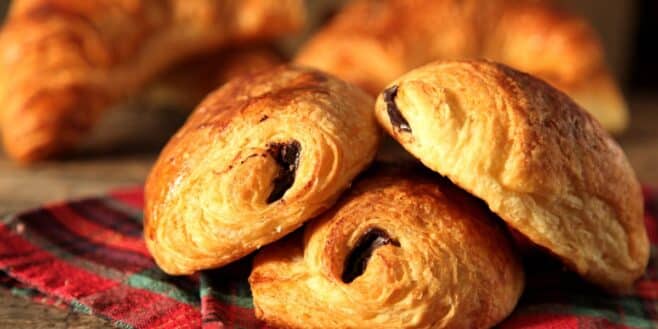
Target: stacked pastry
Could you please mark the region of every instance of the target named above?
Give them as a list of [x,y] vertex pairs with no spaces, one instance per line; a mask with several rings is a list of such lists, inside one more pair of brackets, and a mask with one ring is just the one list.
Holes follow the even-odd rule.
[[[144,236],[150,252],[164,272],[180,275],[223,266],[257,251],[250,280],[257,316],[275,326],[289,328],[489,328],[511,314],[525,286],[518,246],[510,239],[510,229],[557,258],[583,278],[612,292],[623,292],[643,273],[649,253],[639,184],[622,150],[603,128],[618,132],[627,122],[623,99],[604,65],[600,45],[585,22],[540,0],[355,0],[304,46],[293,64],[262,70],[280,60],[268,50],[245,50],[236,61],[260,68],[232,71],[223,65],[204,81],[173,73],[173,89],[152,93],[172,103],[193,104],[201,94],[194,91],[231,80],[205,98],[163,150],[147,179]],[[221,1],[215,0],[107,1],[17,0],[0,38],[0,97],[4,143],[11,157],[27,162],[48,158],[74,147],[108,107],[134,92],[170,64],[206,50],[296,30],[303,19],[300,1]],[[419,162],[410,166],[373,164],[384,131]],[[197,70],[209,70],[209,64],[202,61]],[[550,84],[511,67],[536,75]],[[504,63],[472,59],[482,57]]]
[[[360,1],[353,2],[302,49],[295,62],[322,70],[290,65],[238,77],[207,97],[162,152],[146,183],[145,236],[149,249],[162,269],[174,276],[222,266],[256,251],[250,281],[257,316],[272,325],[285,328],[489,328],[511,314],[524,287],[524,273],[518,248],[510,239],[509,228],[559,259],[584,278],[612,292],[624,292],[643,272],[649,258],[639,183],[620,148],[597,121],[567,95],[537,78],[489,61],[438,61],[413,69],[435,58],[490,57],[544,77],[577,99],[613,131],[625,124],[625,107],[602,62],[600,46],[583,22],[543,3],[495,1]],[[380,126],[425,167],[372,164],[380,139]],[[540,55],[541,60],[524,62],[519,53]],[[548,41],[541,57],[533,40]],[[535,28],[511,33],[530,20]]]
[[[506,228],[514,229],[588,280],[610,291],[624,291],[642,274],[649,258],[639,183],[620,148],[596,120],[564,94],[540,80],[503,65],[485,61],[449,61],[432,63],[409,72],[390,83],[375,101],[359,88],[315,69],[287,66],[238,77],[207,97],[162,152],[146,184],[145,236],[149,249],[162,269],[175,276],[224,265],[258,250],[250,278],[257,317],[283,328],[489,328],[504,319],[514,308],[523,290],[524,275],[517,251]],[[380,126],[431,171],[378,165],[371,166],[380,138]]]

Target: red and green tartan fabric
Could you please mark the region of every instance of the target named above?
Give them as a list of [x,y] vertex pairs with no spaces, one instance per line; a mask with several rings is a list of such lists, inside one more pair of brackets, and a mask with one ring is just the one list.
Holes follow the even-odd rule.
[[[38,302],[71,309],[103,317],[119,328],[246,328],[269,328],[255,318],[247,279],[250,268],[249,258],[218,270],[203,272],[195,276],[171,277],[159,270],[147,251],[141,236],[143,195],[140,188],[110,193],[106,196],[49,205],[9,217],[0,222],[0,286]],[[645,188],[646,222],[652,244],[652,255],[646,274],[636,284],[632,294],[623,297],[608,295],[568,272],[556,261],[540,256],[529,261],[527,288],[515,312],[498,327],[507,329],[522,328],[548,329],[577,328],[658,328],[658,190]]]

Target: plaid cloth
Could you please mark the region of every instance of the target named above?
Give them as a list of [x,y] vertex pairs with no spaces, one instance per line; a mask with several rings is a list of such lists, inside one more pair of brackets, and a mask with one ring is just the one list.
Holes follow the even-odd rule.
[[[251,261],[249,257],[224,268],[185,277],[171,277],[159,270],[147,251],[141,236],[143,196],[140,189],[112,192],[106,196],[49,205],[9,217],[0,223],[0,284],[16,294],[41,302],[103,317],[120,328],[269,328],[255,318],[247,279]],[[646,223],[652,244],[652,257],[645,276],[636,283],[633,294],[621,297],[608,295],[584,282],[557,262],[545,256],[533,257],[528,267],[528,285],[517,309],[499,328],[658,328],[658,229],[658,191],[646,188],[644,192],[646,203]]]

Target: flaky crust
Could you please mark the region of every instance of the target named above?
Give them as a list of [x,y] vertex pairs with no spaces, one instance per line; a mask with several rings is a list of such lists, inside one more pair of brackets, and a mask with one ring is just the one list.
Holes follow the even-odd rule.
[[317,33],[302,49],[297,56],[296,63],[319,68],[360,86],[374,95],[392,80],[412,69],[435,60],[472,59],[485,58],[506,64],[544,79],[569,95],[596,117],[606,128],[614,132],[622,131],[627,125],[627,109],[622,95],[606,66],[602,47],[595,33],[584,20],[554,6],[551,1],[514,0],[357,0],[341,11],[329,25]]
[[[499,322],[512,311],[522,291],[524,280],[522,268],[506,236],[484,204],[439,177],[384,170],[364,178],[331,210],[309,224],[303,232],[267,247],[256,256],[249,280],[253,295],[256,315],[271,324],[285,328],[488,328]],[[349,275],[347,284],[345,272],[350,273],[355,253],[370,253],[358,276]],[[364,248],[363,243],[371,243],[371,248]]]
[[[435,62],[410,72],[391,84],[377,100],[376,115],[379,122],[404,147],[426,165],[486,202],[490,208],[515,229],[561,258],[569,266],[594,283],[615,290],[626,288],[643,273],[648,261],[648,241],[644,225],[641,188],[622,150],[595,120],[565,95],[539,80],[505,66],[482,61],[468,62]],[[388,112],[394,113],[398,108],[397,125],[393,125]]]
[[211,92],[230,80],[241,75],[263,71],[275,67],[284,63],[284,58],[272,47],[251,45],[225,49],[187,59],[169,70],[160,76],[146,89],[141,98],[149,104],[157,108],[174,108],[186,111],[191,111]]
[[290,233],[307,220],[330,207],[355,176],[371,162],[376,152],[380,134],[373,112],[374,100],[357,88],[318,71],[284,66],[266,72],[239,77],[208,96],[164,149],[147,179],[145,194],[145,238],[148,247],[160,267],[169,274],[187,274],[198,270],[222,266]]
[[22,162],[30,162],[54,156],[73,148],[92,127],[103,111],[121,99],[136,92],[146,81],[174,62],[190,55],[238,42],[275,37],[298,29],[303,23],[304,15],[303,2],[299,0],[270,1],[266,0],[72,0],[16,0],[13,4],[8,18],[0,34],[0,113],[4,145],[9,156]]

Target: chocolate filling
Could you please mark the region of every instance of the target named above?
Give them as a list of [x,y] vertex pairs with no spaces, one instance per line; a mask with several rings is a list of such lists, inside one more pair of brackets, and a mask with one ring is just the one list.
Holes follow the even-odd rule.
[[411,133],[411,129],[408,121],[404,118],[395,102],[398,90],[398,86],[394,85],[384,91],[384,100],[386,104],[386,109],[391,123],[395,129],[399,131]]
[[267,199],[267,203],[272,203],[282,198],[286,191],[293,185],[297,168],[299,164],[299,158],[301,147],[298,141],[293,140],[292,142],[284,143],[273,143],[268,145],[268,152],[279,166],[279,171],[273,182],[274,187]]
[[350,283],[365,272],[368,262],[374,250],[385,245],[391,244],[397,247],[400,246],[399,242],[392,239],[384,230],[377,228],[370,228],[359,240],[354,248],[348,256],[345,262],[344,269],[342,276],[342,281],[346,283]]

